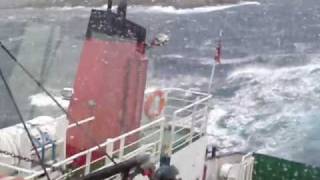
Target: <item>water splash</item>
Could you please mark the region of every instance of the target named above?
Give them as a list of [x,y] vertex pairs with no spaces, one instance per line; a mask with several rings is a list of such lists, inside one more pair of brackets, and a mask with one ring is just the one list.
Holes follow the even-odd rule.
[[[287,158],[304,162],[302,157],[310,151],[314,152],[320,150],[319,145],[310,147],[306,145],[309,143],[317,143],[317,138],[314,133],[320,128],[320,124],[315,117],[320,117],[320,83],[318,83],[320,64],[317,57],[310,57],[313,59],[307,63],[294,66],[290,65],[270,68],[270,66],[254,65],[236,68],[229,73],[225,80],[226,85],[219,90],[226,88],[223,90],[237,86],[239,88],[234,91],[233,95],[222,97],[215,97],[216,106],[224,110],[224,116],[217,119],[212,118],[212,122],[211,133],[220,137],[220,146],[227,146],[230,140],[237,138],[232,148],[237,149],[243,149],[244,145],[249,150],[262,152],[280,156]],[[309,163],[317,163],[310,160]]]

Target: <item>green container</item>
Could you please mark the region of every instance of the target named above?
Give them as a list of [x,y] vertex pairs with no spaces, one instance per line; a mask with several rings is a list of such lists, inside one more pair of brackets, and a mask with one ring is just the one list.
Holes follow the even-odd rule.
[[301,163],[294,162],[270,156],[259,154],[254,154],[255,160],[252,180],[320,180],[320,168],[308,165]]

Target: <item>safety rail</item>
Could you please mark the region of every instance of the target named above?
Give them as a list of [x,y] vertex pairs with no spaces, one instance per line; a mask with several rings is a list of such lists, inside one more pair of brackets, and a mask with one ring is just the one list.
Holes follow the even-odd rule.
[[[113,138],[107,139],[107,141],[99,145],[100,148],[104,148],[108,155],[114,157],[117,162],[123,161],[141,153],[150,152],[151,156],[155,157],[160,154],[160,149],[162,140],[161,137],[162,137],[161,133],[163,132],[165,119],[161,118],[148,124],[142,126],[134,130],[117,137]],[[91,169],[91,165],[92,166],[99,162],[104,162],[104,165],[100,166],[99,169],[112,165],[108,157],[104,156],[94,160],[92,160],[92,153],[100,149],[96,146],[87,150],[74,155],[66,159],[56,163],[51,166],[58,168],[66,166],[70,164],[75,160],[81,157],[85,156],[85,164],[81,166],[71,170],[64,174],[56,178],[57,180],[66,178],[75,174],[79,172],[85,175],[98,169]],[[158,126],[160,130],[156,131],[160,134],[159,136],[159,140],[156,141],[152,140],[153,143],[147,143],[149,144],[142,143],[144,144],[135,148],[134,145],[142,142],[151,137],[150,135],[147,137],[143,137],[130,144],[126,145],[126,140],[137,133],[141,133],[149,128],[153,128]],[[37,177],[43,173],[41,170],[29,176],[24,179],[33,179]],[[125,151],[131,147],[130,151],[127,152]],[[54,169],[48,169],[48,171],[52,171]],[[153,132],[154,136],[157,134]]]
[[[95,120],[95,117],[92,117],[91,115],[91,117],[81,120],[76,123],[73,123],[68,125],[68,129],[69,129],[79,126],[83,126],[81,125],[89,123],[94,120]],[[50,148],[52,148],[53,144],[51,143],[52,144],[47,144],[42,147],[37,148],[38,152],[41,152],[42,148],[44,148],[46,150]],[[64,140],[57,140],[59,141],[55,141],[55,146],[65,143]],[[35,152],[35,150],[32,150],[30,156],[31,157],[36,157]],[[64,115],[59,117],[58,116],[58,120],[60,120],[64,118],[65,120],[66,116]]]
[[[201,99],[197,97],[196,101],[178,110],[173,113],[173,123],[171,123],[171,146],[170,153],[172,154],[176,151],[185,146],[194,142],[198,138],[202,136],[206,133],[206,129],[208,109],[208,100],[212,97],[210,96]],[[198,113],[202,111],[204,113]]]
[[[144,137],[140,138],[135,141],[130,143],[131,144],[126,144],[126,140],[131,138],[140,133],[149,129],[153,129],[155,127],[159,127],[159,129],[164,129],[164,124],[165,118],[161,118],[148,124],[142,126],[134,130],[117,137],[108,139],[105,143],[100,144],[100,148],[104,148],[107,154],[112,157],[118,162],[125,160],[131,157],[144,152],[150,152],[151,156],[160,155],[160,144],[161,140],[160,137],[161,130],[158,130],[159,135],[159,139],[155,141],[151,141],[155,144],[148,143],[150,144],[145,143],[146,139],[154,140],[154,136],[158,133],[156,133],[152,136]],[[98,170],[96,169],[91,169],[93,165],[99,162],[104,164],[98,169],[113,165],[108,158],[109,157],[104,156],[92,161],[92,153],[98,150],[98,147],[94,147],[90,149],[82,152],[70,157],[63,161],[54,164],[55,167],[60,167],[68,164],[72,162],[77,158],[85,156],[85,164],[82,166],[72,170],[57,179],[62,179],[71,175],[77,172],[84,171],[83,174],[85,175],[93,171]],[[153,147],[149,151],[149,147]]]
[[[173,154],[180,149],[194,142],[206,133],[206,129],[208,110],[208,105],[211,95],[204,93],[188,90],[173,88],[167,88],[161,90],[167,94],[168,108],[165,108],[163,115],[159,119],[150,121],[138,128],[114,138],[110,138],[98,146],[93,147],[51,165],[57,169],[66,168],[77,159],[81,157],[85,157],[85,164],[74,169],[70,169],[67,173],[61,174],[54,179],[65,179],[76,174],[85,175],[111,165],[113,163],[105,156],[95,159],[92,158],[92,153],[96,152],[102,148],[109,156],[113,157],[116,162],[120,162],[142,153],[149,153],[151,158],[154,163],[157,163],[161,154],[164,153]],[[35,179],[44,173],[42,170],[26,175],[24,179]],[[175,106],[174,111],[170,110],[170,106]],[[94,119],[90,118],[83,122],[89,122]],[[55,170],[52,168],[47,169],[51,173]],[[26,172],[30,172],[30,170],[22,170]]]

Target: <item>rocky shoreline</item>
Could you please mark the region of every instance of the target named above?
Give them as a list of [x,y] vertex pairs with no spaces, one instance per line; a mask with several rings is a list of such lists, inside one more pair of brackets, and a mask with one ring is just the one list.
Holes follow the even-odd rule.
[[[57,6],[55,7],[70,6],[101,6],[106,4],[108,0],[54,0],[50,1],[46,0],[9,0],[11,1],[5,0],[0,0],[0,9],[12,8],[35,7],[39,8]],[[242,0],[128,0],[128,3],[132,5],[141,5],[152,6],[156,5],[167,6],[172,6],[178,8],[191,8],[195,7],[204,6],[224,4],[231,4],[240,2]],[[114,4],[118,4],[118,0],[114,0]]]

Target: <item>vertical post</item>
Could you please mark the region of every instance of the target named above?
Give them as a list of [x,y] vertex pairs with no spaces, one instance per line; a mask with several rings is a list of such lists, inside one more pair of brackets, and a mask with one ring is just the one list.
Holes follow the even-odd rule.
[[[67,137],[68,128],[69,120],[68,122],[66,115],[65,117],[64,115],[65,119],[63,119],[64,125],[66,126],[66,130],[64,131],[63,140],[63,147],[58,148],[61,150],[58,150],[57,148],[57,153],[61,152],[62,150],[62,159],[66,159],[67,155],[67,141],[68,135]],[[66,170],[66,164],[63,164],[62,168],[65,170]],[[59,130],[57,126],[56,132],[59,132],[57,131]],[[60,122],[63,120],[58,121]]]
[[162,150],[163,152],[163,146],[162,148],[163,144],[164,135],[165,127],[165,123],[166,119],[164,116],[164,118],[160,123],[160,135],[158,147],[159,155],[159,159],[160,159],[162,152],[163,154]]
[[150,145],[151,149],[152,158],[155,157],[157,157],[157,151],[158,147],[157,143],[152,143],[151,147]]
[[124,149],[125,141],[125,137],[122,137],[120,140],[119,154],[119,158],[121,161],[124,154]]
[[[106,154],[110,155],[111,157],[113,156],[114,142],[112,139],[107,139],[106,144]],[[105,160],[105,165],[109,165],[107,164],[111,162],[110,161],[108,157],[106,157]]]
[[204,110],[203,111],[203,115],[201,115],[203,119],[203,121],[201,123],[201,130],[200,128],[201,132],[199,132],[203,135],[206,135],[207,131],[207,126],[209,117],[208,113],[209,113],[208,107],[209,101],[208,101],[205,106],[206,106]]
[[213,82],[215,71],[215,61],[213,61],[211,73],[209,83],[208,90],[208,94],[212,94],[211,93]]
[[[205,103],[206,105],[204,113],[204,118],[205,118],[203,123],[202,125],[203,127],[201,129],[203,134],[206,135],[207,135],[207,129],[208,121],[210,116],[209,113],[210,113],[209,111],[209,107],[210,99],[206,100],[207,102]],[[210,96],[210,94],[207,95]]]
[[[189,143],[190,145],[193,141],[194,128],[195,122],[194,124],[195,120],[195,113],[197,109],[198,105],[198,103],[196,104],[194,104],[192,108],[191,121],[190,133],[188,134],[190,134],[189,139]],[[197,102],[199,101],[199,97],[197,97],[196,102]]]
[[170,144],[168,148],[169,152],[168,151],[169,155],[172,155],[173,154],[173,150],[175,142],[175,123],[177,115],[176,111],[175,113],[174,111],[173,119],[171,121],[171,130],[170,135],[171,133],[170,140]]
[[92,153],[91,151],[88,151],[86,155],[86,159],[85,170],[85,175],[89,174],[90,172],[91,161]]
[[221,59],[222,41],[222,38],[223,32],[224,31],[220,30],[219,35],[218,46],[216,48],[217,54],[215,56],[215,60],[214,62],[213,60],[213,63],[210,79],[208,90],[208,94],[212,94],[209,92],[211,92],[214,76],[215,70],[215,61],[216,61],[218,61],[219,65],[221,62],[220,63]]

